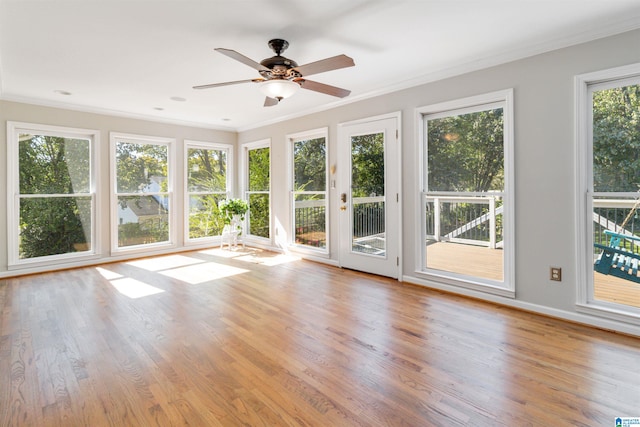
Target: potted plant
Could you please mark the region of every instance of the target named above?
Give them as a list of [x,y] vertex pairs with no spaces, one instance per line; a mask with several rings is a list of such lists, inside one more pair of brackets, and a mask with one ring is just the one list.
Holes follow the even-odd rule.
[[240,223],[244,221],[246,212],[249,210],[249,205],[245,200],[239,199],[226,199],[219,202],[219,210],[225,225],[230,225],[240,231],[241,231]]

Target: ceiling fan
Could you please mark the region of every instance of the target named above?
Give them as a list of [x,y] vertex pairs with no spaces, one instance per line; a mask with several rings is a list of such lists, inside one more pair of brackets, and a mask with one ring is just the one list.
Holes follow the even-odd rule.
[[262,77],[259,78],[194,86],[193,89],[204,89],[251,82],[261,84],[260,88],[266,96],[264,107],[277,105],[279,101],[291,95],[300,88],[314,91],[342,98],[351,94],[349,90],[305,79],[306,76],[356,65],[353,59],[345,55],[339,55],[299,66],[295,61],[280,55],[290,44],[284,39],[273,39],[268,42],[269,47],[275,52],[276,56],[264,59],[259,63],[233,50],[221,48],[214,49],[225,55],[257,70]]

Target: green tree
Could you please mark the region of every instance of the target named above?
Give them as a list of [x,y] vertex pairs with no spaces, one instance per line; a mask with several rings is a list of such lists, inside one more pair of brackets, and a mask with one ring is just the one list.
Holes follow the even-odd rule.
[[[298,140],[293,143],[294,171],[294,203],[295,239],[296,243],[319,247],[326,248],[326,178],[326,137]],[[307,201],[319,201],[317,206],[302,206]]]
[[[592,99],[593,165],[593,191],[607,193],[636,192],[640,189],[640,86],[638,84],[594,91]],[[634,232],[640,228],[640,217],[636,206],[635,215],[631,208],[625,209],[594,208],[595,212],[612,222],[619,225],[625,224],[626,229]],[[602,234],[602,229],[594,226],[594,241],[599,242],[607,241],[607,237]],[[623,198],[612,194],[609,198]]]
[[78,196],[78,194],[88,194],[90,190],[90,140],[76,139],[53,136],[21,134],[19,138],[19,186],[21,195],[58,195],[54,197],[20,197],[20,243],[19,254],[20,258],[30,258],[67,253],[88,249],[91,226],[91,198]]
[[502,108],[429,120],[427,132],[428,191],[484,192],[494,190],[502,191],[504,187],[504,158],[503,111]]
[[226,151],[222,150],[205,148],[189,148],[188,153],[187,164],[188,170],[187,186],[189,192],[198,193],[190,196],[189,209],[189,238],[196,238],[220,235],[225,224],[220,214],[218,203],[226,198],[227,160]]
[[326,187],[326,142],[325,137],[307,140],[303,140],[295,142],[293,147],[294,161],[294,191],[325,191]]
[[168,157],[168,149],[165,145],[118,142],[116,146],[116,156],[117,190],[120,193],[132,193],[143,192],[151,182],[151,177],[156,177],[161,178],[161,191],[167,191]]
[[[119,141],[116,145],[116,174],[118,202],[122,209],[129,208],[135,212],[138,217],[138,222],[118,225],[118,240],[120,246],[125,246],[167,241],[169,237],[168,209],[166,194],[160,194],[142,195],[149,192],[164,193],[168,192],[168,148],[165,144],[137,143]],[[128,193],[141,193],[137,196],[125,195]],[[158,185],[157,189],[152,187]]]
[[[267,147],[249,150],[248,155],[249,170],[248,173],[249,182],[248,189],[250,193],[249,198],[250,211],[249,214],[249,233],[253,235],[269,238],[269,222],[270,218],[269,207],[270,169],[270,149]],[[254,193],[256,192],[268,192],[266,193]]]
[[351,143],[352,159],[352,193],[353,197],[383,196],[385,187],[384,176],[384,134],[378,133],[376,134],[369,134],[352,137]]
[[605,90],[595,91],[593,95],[593,159],[594,191],[601,192],[632,192],[640,190],[640,85],[632,85]]

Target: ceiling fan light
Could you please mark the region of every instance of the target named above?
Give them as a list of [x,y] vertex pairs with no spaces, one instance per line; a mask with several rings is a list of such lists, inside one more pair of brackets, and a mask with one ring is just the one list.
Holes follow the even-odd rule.
[[299,89],[300,85],[297,83],[290,80],[280,79],[275,79],[271,80],[268,80],[260,84],[260,88],[261,92],[268,97],[278,99],[278,100],[286,98],[292,95]]

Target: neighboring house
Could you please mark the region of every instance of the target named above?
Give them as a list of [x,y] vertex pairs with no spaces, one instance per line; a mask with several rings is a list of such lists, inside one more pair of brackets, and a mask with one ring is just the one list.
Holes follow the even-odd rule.
[[168,214],[168,201],[166,198],[156,195],[147,196],[146,193],[155,193],[161,191],[161,184],[165,179],[164,177],[152,176],[149,183],[143,190],[139,198],[127,200],[126,207],[118,206],[118,224],[139,223],[143,229],[146,222],[165,222]]

